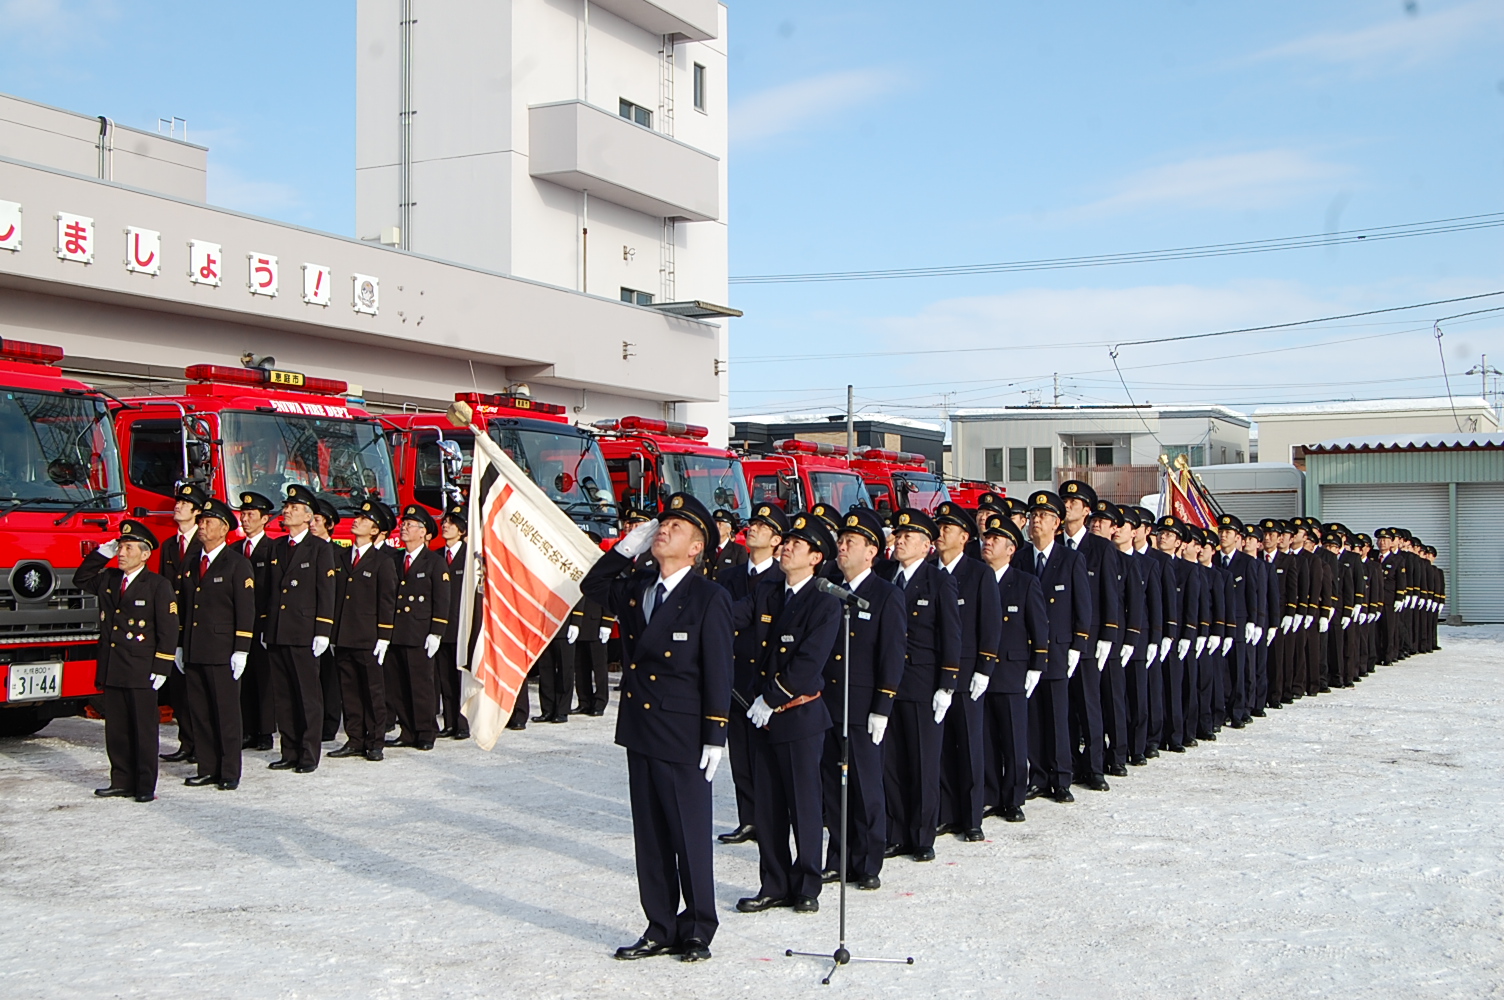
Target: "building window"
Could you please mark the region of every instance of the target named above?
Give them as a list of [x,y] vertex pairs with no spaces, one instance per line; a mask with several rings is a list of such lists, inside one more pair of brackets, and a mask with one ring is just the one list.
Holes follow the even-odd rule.
[[707,100],[706,91],[707,87],[706,74],[706,67],[697,63],[693,65],[693,100],[695,109],[703,112],[707,112]]
[[1008,448],[1008,481],[1013,482],[1026,481],[1028,474],[1028,464],[1027,460],[1028,452],[1026,448]]
[[648,128],[652,128],[652,112],[648,109],[623,99],[619,99],[619,112],[620,116]]
[[644,306],[648,306],[652,304],[654,300],[654,296],[650,293],[635,290],[625,287],[620,287],[620,298],[622,302]]
[[1094,446],[1095,454],[1095,464],[1099,466],[1110,466],[1114,464],[1114,449],[1112,445],[1105,445],[1099,444]]
[[1033,451],[1033,481],[1051,482],[1053,477],[1052,460],[1052,449],[1048,447],[1035,447]]
[[984,449],[984,477],[988,482],[995,483],[1004,481],[1004,449],[998,448]]

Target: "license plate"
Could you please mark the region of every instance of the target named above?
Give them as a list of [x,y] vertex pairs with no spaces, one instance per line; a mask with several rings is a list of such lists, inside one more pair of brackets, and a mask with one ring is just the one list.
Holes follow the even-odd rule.
[[9,673],[8,698],[10,702],[51,699],[60,697],[62,662],[44,662],[42,663],[12,664]]

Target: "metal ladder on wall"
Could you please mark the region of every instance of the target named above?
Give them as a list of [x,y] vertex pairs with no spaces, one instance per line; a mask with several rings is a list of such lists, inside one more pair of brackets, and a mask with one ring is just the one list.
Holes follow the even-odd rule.
[[[657,120],[659,131],[668,136],[674,136],[674,105],[676,58],[676,36],[672,34],[662,35],[660,66],[660,101]],[[673,218],[663,218],[662,223],[662,232],[660,240],[660,293],[662,301],[673,301],[675,297],[675,268],[676,222]]]

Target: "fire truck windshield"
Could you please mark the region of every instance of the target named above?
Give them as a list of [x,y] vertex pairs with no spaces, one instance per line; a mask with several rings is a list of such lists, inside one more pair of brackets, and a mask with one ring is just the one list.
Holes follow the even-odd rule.
[[88,396],[0,389],[0,503],[11,503],[11,507],[64,505],[112,510],[122,510],[124,502],[118,491],[122,482],[118,453],[105,401]]
[[563,424],[558,431],[537,426],[523,426],[513,419],[493,419],[488,426],[490,436],[556,504],[578,524],[603,535],[615,533],[618,514],[608,470],[596,440]]
[[931,473],[895,472],[893,477],[900,491],[901,505],[933,513],[940,503],[949,499],[949,495],[942,481]]
[[670,493],[681,492],[689,493],[701,500],[710,510],[725,509],[734,512],[744,521],[750,517],[750,500],[744,475],[739,463],[732,459],[706,455],[665,453],[661,455],[664,482]]
[[242,490],[253,490],[279,503],[288,486],[296,482],[307,486],[334,505],[343,517],[352,517],[364,500],[375,498],[394,505],[396,496],[389,452],[378,424],[368,421],[255,412],[227,411],[220,415],[227,496],[236,497]]
[[823,502],[830,505],[839,511],[845,511],[854,506],[870,506],[868,495],[863,481],[860,476],[854,473],[820,470],[810,470],[808,474],[814,496],[814,502]]

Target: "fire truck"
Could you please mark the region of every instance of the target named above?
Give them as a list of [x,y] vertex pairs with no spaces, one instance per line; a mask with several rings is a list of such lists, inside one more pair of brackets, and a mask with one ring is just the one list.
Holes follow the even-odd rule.
[[[507,393],[456,393],[455,399],[469,404],[473,411],[473,422],[485,426],[490,436],[579,527],[602,539],[618,534],[618,513],[607,465],[595,436],[567,420],[565,406],[534,401],[520,385]],[[469,496],[473,432],[468,428],[455,428],[443,413],[404,413],[383,415],[397,470],[401,503],[419,502],[437,516],[451,504]]]
[[982,496],[986,493],[991,492],[1001,496],[1007,496],[1005,488],[985,481],[965,480],[959,480],[946,484],[951,499],[962,506],[972,511],[977,511]]
[[818,502],[824,502],[843,512],[853,506],[872,506],[863,478],[846,458],[846,448],[828,443],[794,439],[776,441],[770,454],[743,457],[742,461],[753,505],[765,502],[774,502],[790,514],[808,509]]
[[99,617],[97,598],[73,586],[73,574],[84,556],[115,535],[126,508],[120,459],[107,396],[61,373],[62,348],[0,339],[0,586],[0,736],[29,736],[57,717],[74,714],[88,697],[99,694],[94,679]]
[[873,507],[885,514],[904,507],[917,508],[932,514],[941,503],[951,498],[941,478],[931,471],[928,460],[921,454],[871,448],[857,451],[850,464],[863,478]]
[[740,460],[733,451],[703,443],[709,432],[704,426],[627,415],[619,419],[596,421],[593,426],[603,434],[600,442],[617,496],[627,503],[645,510],[657,511],[671,494],[684,491],[697,497],[711,510],[723,509],[735,513],[743,524],[750,517],[751,505],[747,479]]
[[348,538],[351,519],[365,500],[374,498],[394,505],[398,500],[387,442],[379,423],[346,395],[346,382],[268,368],[199,364],[186,368],[188,383],[182,396],[133,397],[115,415],[116,430],[126,453],[126,492],[129,505],[162,539],[176,531],[172,518],[175,488],[183,482],[194,482],[235,506],[242,491],[256,491],[279,505],[289,485],[300,482],[333,505],[342,518],[335,537]]

